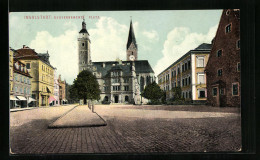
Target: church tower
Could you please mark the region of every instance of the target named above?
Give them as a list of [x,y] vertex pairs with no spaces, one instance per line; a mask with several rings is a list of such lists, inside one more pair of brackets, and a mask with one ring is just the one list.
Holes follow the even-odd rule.
[[79,58],[78,62],[79,70],[78,72],[80,72],[84,70],[90,69],[91,65],[91,55],[90,46],[91,42],[89,38],[89,34],[86,28],[85,18],[84,20],[83,18],[82,27],[82,28],[79,33],[78,42],[78,58]]
[[127,51],[126,50],[126,55],[127,57],[126,56],[127,61],[133,61],[137,60],[137,52],[138,50],[136,41],[133,27],[132,22],[132,21],[131,19],[129,32],[128,39],[126,47]]

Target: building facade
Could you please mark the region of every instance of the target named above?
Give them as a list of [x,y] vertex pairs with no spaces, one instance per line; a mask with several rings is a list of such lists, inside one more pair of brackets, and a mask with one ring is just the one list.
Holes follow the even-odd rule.
[[32,79],[32,98],[36,99],[37,101],[37,106],[49,106],[50,102],[51,104],[54,98],[53,96],[54,90],[54,69],[55,69],[49,62],[49,55],[48,53],[40,54],[37,53],[32,49],[24,45],[23,48],[17,50],[17,54],[14,58],[18,59],[25,64],[27,69],[28,69],[29,73],[33,78]]
[[24,108],[29,106],[31,107],[34,105],[30,103],[33,101],[29,98],[31,98],[31,80],[32,78],[26,68],[25,64],[17,60],[14,60],[13,63],[13,77],[14,75],[13,86],[14,90],[13,94],[16,99],[14,105],[10,107],[13,108]]
[[198,102],[205,102],[207,97],[206,90],[206,76],[204,72],[206,64],[207,64],[210,51],[211,51],[211,44],[204,43],[199,46],[193,50],[191,50],[176,61],[166,69],[158,75],[158,83],[162,90],[166,91],[166,100],[174,99],[173,94],[172,88],[177,87],[181,87],[182,93],[182,97],[195,103]]
[[236,9],[224,9],[222,13],[218,28],[213,43],[212,50],[210,54],[209,61],[206,67],[207,81],[207,93],[208,97],[207,101],[209,105],[216,106],[226,106],[239,107],[241,98],[240,93],[240,83],[241,85],[240,76],[240,16],[240,10]]
[[126,47],[126,61],[119,60],[115,61],[97,62],[91,62],[90,40],[89,35],[86,29],[86,25],[84,21],[82,23],[82,29],[79,33],[78,45],[79,65],[79,72],[86,70],[91,70],[96,77],[100,87],[101,93],[101,98],[100,102],[107,103],[127,103],[136,104],[147,103],[147,99],[141,97],[141,93],[144,87],[155,80],[154,72],[147,60],[137,60],[138,56],[138,50],[133,28],[131,20],[128,39]]
[[59,95],[59,85],[57,73],[55,68],[54,73],[54,96],[55,100],[54,101],[54,105],[60,105],[60,101],[59,98],[60,100]]
[[63,81],[61,80],[61,76],[60,74],[58,79],[59,87],[59,101],[60,105],[67,104],[66,93],[66,81],[65,80]]

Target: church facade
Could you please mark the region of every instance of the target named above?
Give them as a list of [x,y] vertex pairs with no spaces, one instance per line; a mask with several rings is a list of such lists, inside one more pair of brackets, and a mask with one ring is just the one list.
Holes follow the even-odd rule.
[[130,26],[127,44],[126,47],[126,61],[119,60],[115,61],[111,61],[91,62],[91,53],[90,46],[91,42],[89,36],[89,34],[87,30],[85,20],[82,23],[82,28],[79,34],[78,42],[79,68],[79,72],[86,70],[91,70],[96,77],[100,87],[101,93],[99,102],[107,104],[110,103],[120,103],[139,104],[146,103],[149,101],[141,96],[141,93],[148,84],[156,80],[154,74],[154,72],[148,61],[149,60],[138,60],[138,49],[134,32],[132,21],[130,22]]

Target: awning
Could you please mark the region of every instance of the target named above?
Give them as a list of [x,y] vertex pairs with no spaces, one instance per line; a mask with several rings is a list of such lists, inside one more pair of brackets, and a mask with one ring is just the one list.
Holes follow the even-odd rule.
[[50,96],[49,99],[49,103],[53,102],[51,101],[56,101],[56,99],[52,96]]
[[17,96],[18,99],[21,100],[26,100],[24,101],[28,100],[24,97],[22,96]]
[[10,100],[19,100],[16,98],[14,97],[16,96],[10,95]]
[[28,103],[29,103],[33,101],[37,101],[36,100],[30,97],[29,96]]

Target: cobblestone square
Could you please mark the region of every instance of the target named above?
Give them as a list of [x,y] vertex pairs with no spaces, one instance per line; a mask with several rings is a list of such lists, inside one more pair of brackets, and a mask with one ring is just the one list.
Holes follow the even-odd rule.
[[112,105],[96,105],[95,108],[96,113],[106,120],[108,126],[92,127],[66,128],[56,129],[48,129],[48,125],[64,114],[74,108],[74,104],[69,106],[51,107],[15,112],[10,112],[10,140],[11,152],[14,154],[42,154],[77,153],[151,153],[198,152],[221,152],[225,151],[234,152],[238,152],[241,148],[241,131],[240,112],[239,108],[221,108],[206,106],[154,106]]

